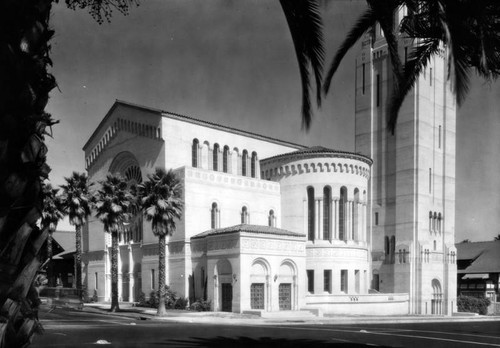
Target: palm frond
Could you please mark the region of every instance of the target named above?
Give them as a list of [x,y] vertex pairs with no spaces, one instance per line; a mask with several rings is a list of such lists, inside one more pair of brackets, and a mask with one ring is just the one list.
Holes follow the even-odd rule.
[[322,28],[322,22],[318,4],[316,0],[304,0],[300,1],[290,0],[280,0],[280,2],[289,26],[297,58],[301,80],[302,88],[302,124],[305,129],[309,129],[312,118],[312,114],[310,96],[310,85],[309,68],[311,68],[314,74],[316,85],[316,99],[319,107],[321,104],[321,89],[324,55],[324,50]]
[[370,7],[360,16],[355,24],[352,28],[336,53],[324,80],[323,90],[326,95],[329,91],[331,85],[331,81],[341,62],[347,53],[358,41],[369,29],[373,27],[377,21],[376,14]]

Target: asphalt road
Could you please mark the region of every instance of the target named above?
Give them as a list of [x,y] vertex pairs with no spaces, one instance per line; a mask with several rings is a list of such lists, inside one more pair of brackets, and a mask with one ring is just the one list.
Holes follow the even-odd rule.
[[164,321],[141,320],[75,311],[56,310],[50,313],[39,314],[46,332],[42,335],[35,337],[32,347],[88,347],[97,345],[98,341],[111,343],[108,347],[232,347],[240,348],[255,347],[312,347],[316,348],[329,347],[448,347],[500,347],[500,322],[464,322],[397,324],[323,325],[259,325],[257,320],[255,326],[227,325],[219,325],[216,317],[213,324],[179,323]]

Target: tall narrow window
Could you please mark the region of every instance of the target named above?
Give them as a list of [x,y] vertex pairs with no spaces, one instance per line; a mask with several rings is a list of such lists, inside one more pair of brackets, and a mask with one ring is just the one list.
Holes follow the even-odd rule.
[[341,290],[342,292],[347,293],[348,291],[348,275],[347,270],[341,270]]
[[251,163],[251,177],[254,178],[256,177],[256,170],[257,154],[256,152],[252,152]]
[[97,291],[98,287],[98,272],[95,272],[95,288]]
[[360,292],[360,270],[355,270],[355,292],[359,294]]
[[432,170],[433,169],[429,168],[429,193],[433,192],[432,191]]
[[268,226],[272,227],[276,227],[275,220],[276,219],[274,214],[274,210],[270,210],[269,212],[268,221]]
[[241,223],[244,224],[248,224],[248,211],[246,206],[243,206],[241,212]]
[[218,227],[217,224],[218,206],[216,202],[212,203],[211,216],[211,229],[214,229]]
[[395,263],[395,244],[396,246],[395,236],[393,236],[391,237],[390,246],[390,261],[391,263]]
[[385,254],[388,255],[390,254],[390,241],[388,236],[386,236],[384,240],[385,242]]
[[362,93],[364,96],[365,92],[365,86],[366,82],[365,71],[365,63],[363,63],[362,66]]
[[354,241],[359,239],[358,233],[359,225],[359,211],[358,207],[360,199],[359,196],[359,190],[357,187],[354,191],[354,200],[351,225],[353,230],[353,237]]
[[375,212],[375,225],[378,225],[379,223],[379,213],[377,212]]
[[437,224],[438,222],[437,229],[440,234],[442,231],[442,217],[441,213],[438,213],[438,217]]
[[242,157],[242,176],[247,176],[247,168],[248,152],[247,150],[243,150]]
[[216,142],[216,144],[214,144],[213,153],[213,169],[214,171],[218,171],[218,162],[219,146]]
[[314,270],[307,270],[307,278],[308,290],[306,290],[310,293],[314,293]]
[[435,239],[433,242],[433,250],[436,251],[437,249],[437,243]]
[[223,150],[223,172],[228,173],[228,163],[229,147],[226,145]]
[[331,270],[324,270],[324,292],[326,292],[331,293]]
[[429,70],[429,81],[431,87],[432,85],[433,75],[433,71],[432,66]]
[[309,187],[307,188],[308,210],[308,240],[314,240],[315,224],[315,208],[314,193],[314,189],[313,187]]
[[192,148],[192,167],[198,167],[198,151],[199,143],[198,139],[194,139],[193,141]]
[[376,76],[376,105],[377,107],[380,106],[380,76],[378,73]]
[[156,288],[155,283],[155,269],[151,269],[151,289],[155,289]]
[[429,213],[429,230],[431,233],[433,229],[433,225],[432,223],[433,219],[433,215],[431,210]]
[[346,240],[347,237],[346,232],[346,216],[347,194],[347,188],[343,186],[340,190],[339,211],[339,239],[342,240]]
[[440,124],[439,126],[438,133],[438,147],[440,150],[441,146],[441,132],[442,128]]
[[329,186],[325,186],[323,192],[323,239],[325,240],[329,240],[330,238],[331,220],[330,222],[331,214],[331,189]]

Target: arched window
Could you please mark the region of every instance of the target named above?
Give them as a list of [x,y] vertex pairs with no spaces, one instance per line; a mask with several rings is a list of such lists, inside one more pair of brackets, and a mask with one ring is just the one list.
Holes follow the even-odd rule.
[[339,239],[341,240],[345,240],[347,239],[346,222],[346,216],[347,208],[346,210],[347,200],[347,188],[345,187],[341,187],[340,191],[339,210]]
[[436,232],[437,232],[437,214],[438,213],[434,212],[433,217],[433,231]]
[[331,190],[330,186],[325,186],[323,190],[323,239],[325,240],[330,240],[331,222]]
[[308,187],[307,190],[308,218],[308,240],[314,240],[315,224],[315,209],[314,192],[314,188],[312,187]]
[[[385,240],[385,252],[386,256],[388,256],[390,253],[390,243],[389,238],[387,235],[384,240]],[[388,259],[387,257],[385,258]]]
[[248,224],[248,210],[246,206],[243,206],[241,212],[241,223],[244,224]]
[[194,139],[193,141],[192,148],[192,167],[198,167],[198,153],[199,141],[198,139]]
[[243,150],[242,157],[242,176],[247,176],[247,168],[248,152],[247,150]]
[[226,145],[223,150],[223,172],[228,173],[228,163],[229,147]]
[[435,239],[433,242],[433,250],[436,251],[437,249],[437,243]]
[[268,221],[268,226],[272,227],[276,227],[275,220],[276,218],[274,214],[274,210],[270,210],[269,212]]
[[442,231],[442,217],[441,213],[438,213],[438,218],[437,222],[438,226],[437,228],[439,233],[443,232]]
[[391,263],[395,263],[395,247],[396,243],[395,236],[392,236],[390,242],[390,261]]
[[218,161],[219,145],[216,143],[213,148],[213,169],[214,171],[218,171]]
[[211,228],[213,229],[218,228],[218,206],[216,202],[212,203],[211,216]]
[[432,224],[433,216],[432,211],[429,211],[429,230],[431,233],[433,228]]
[[355,240],[359,240],[359,233],[360,215],[359,206],[360,198],[360,194],[358,189],[357,187],[354,191],[354,200],[352,216],[353,236],[354,241]]
[[252,152],[251,163],[251,177],[254,178],[256,177],[256,170],[257,154],[256,152]]

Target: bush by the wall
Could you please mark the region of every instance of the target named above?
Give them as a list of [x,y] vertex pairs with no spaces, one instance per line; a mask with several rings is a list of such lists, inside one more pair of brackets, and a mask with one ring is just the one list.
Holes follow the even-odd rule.
[[204,300],[202,299],[198,299],[198,300],[191,304],[190,306],[190,310],[199,311],[211,311],[211,301]]
[[188,300],[189,299],[180,297],[181,298],[176,299],[175,303],[173,308],[175,309],[179,309],[184,310],[188,305]]
[[459,312],[470,312],[477,313],[483,315],[487,315],[487,309],[490,304],[490,300],[486,298],[480,298],[468,296],[459,296],[457,299],[457,306]]

